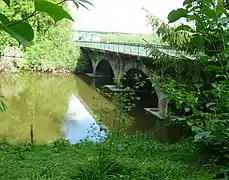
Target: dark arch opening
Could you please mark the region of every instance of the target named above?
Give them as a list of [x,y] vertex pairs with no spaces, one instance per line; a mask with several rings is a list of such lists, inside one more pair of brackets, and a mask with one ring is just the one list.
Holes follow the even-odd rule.
[[136,69],[132,69],[128,71],[127,71],[123,77],[121,81],[124,89],[125,88],[128,87],[134,90],[136,90],[135,93],[139,100],[135,100],[135,105],[137,108],[141,107],[141,109],[148,108],[157,108],[158,106],[158,97],[156,92],[151,82],[148,78],[145,73],[140,70]]
[[95,73],[96,75],[100,75],[102,76],[101,78],[97,78],[92,81],[94,81],[94,85],[96,88],[100,88],[104,86],[105,85],[109,85],[114,84],[114,73],[109,62],[106,60],[101,60],[98,64],[96,68]]
[[114,73],[109,62],[106,60],[101,60],[98,64],[96,68],[96,72],[94,72],[98,75],[100,75],[111,78],[114,78]]

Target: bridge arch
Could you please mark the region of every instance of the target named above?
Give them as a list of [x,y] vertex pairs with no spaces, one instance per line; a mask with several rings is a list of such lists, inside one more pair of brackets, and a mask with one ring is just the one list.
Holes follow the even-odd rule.
[[140,90],[142,91],[138,92],[137,91],[137,96],[141,97],[140,98],[140,101],[144,102],[145,107],[143,108],[158,108],[159,97],[157,91],[153,85],[153,84],[149,78],[147,77],[149,77],[146,73],[139,69],[135,68],[131,69],[130,68],[127,72],[126,71],[122,77],[121,82],[124,87],[129,87],[133,89]]
[[133,69],[128,69],[123,75],[121,80],[124,86],[124,87],[129,85],[131,86],[132,84],[128,82],[128,75],[133,77],[134,73],[136,73],[140,74],[141,77],[140,80],[146,80],[146,82],[143,87],[143,89],[145,89],[151,91],[151,94],[153,91],[153,96],[152,94],[151,98],[147,98],[147,95],[145,100],[143,97],[143,101],[147,102],[148,101],[152,100],[153,103],[145,104],[150,108],[158,108],[159,113],[162,115],[166,114],[168,110],[168,100],[165,98],[164,93],[160,87],[159,83],[156,79],[150,78],[150,71],[143,71],[137,68],[131,68]]
[[105,59],[101,59],[97,61],[94,66],[94,74],[96,74],[103,75],[107,77],[110,77],[114,78],[115,76],[115,69],[109,61]]

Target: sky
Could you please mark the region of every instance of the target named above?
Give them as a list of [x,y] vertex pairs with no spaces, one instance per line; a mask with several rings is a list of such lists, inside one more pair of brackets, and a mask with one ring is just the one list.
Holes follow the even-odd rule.
[[148,33],[152,32],[151,27],[147,26],[147,22],[146,13],[142,9],[143,7],[147,9],[155,16],[165,21],[167,20],[167,16],[169,12],[175,9],[182,7],[183,0],[90,0],[94,5],[96,7],[88,6],[91,10],[89,11],[81,7],[77,10],[73,3],[70,1],[69,5],[71,14],[72,14],[74,21],[75,19],[74,28],[76,30],[99,31],[114,32],[137,33]]

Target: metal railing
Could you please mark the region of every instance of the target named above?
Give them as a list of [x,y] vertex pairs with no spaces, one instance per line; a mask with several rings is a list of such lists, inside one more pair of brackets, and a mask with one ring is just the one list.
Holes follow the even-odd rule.
[[[79,43],[80,47],[85,47],[95,49],[105,50],[107,51],[116,52],[133,55],[148,57],[150,54],[151,53],[147,50],[147,46],[144,44],[131,43],[115,42],[102,42],[84,41],[75,41]],[[152,45],[160,51],[169,55],[173,56],[177,55],[176,54],[175,50],[168,46],[164,45],[160,45],[154,44],[156,45]]]

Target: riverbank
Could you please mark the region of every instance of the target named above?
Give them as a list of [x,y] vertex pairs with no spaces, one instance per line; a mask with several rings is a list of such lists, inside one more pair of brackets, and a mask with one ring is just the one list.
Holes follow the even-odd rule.
[[0,144],[0,174],[1,180],[10,179],[59,179],[63,180],[76,179],[90,180],[115,179],[156,179],[160,180],[165,179],[172,180],[177,179],[204,180],[208,180],[213,178],[210,167],[203,165],[198,157],[198,151],[187,141],[181,142],[173,145],[163,144],[157,142],[149,135],[140,134],[132,136],[126,136],[117,132],[110,135],[105,142],[98,144],[87,143],[83,144],[71,145],[65,140],[58,140],[48,145],[16,144],[9,141],[2,141]]

